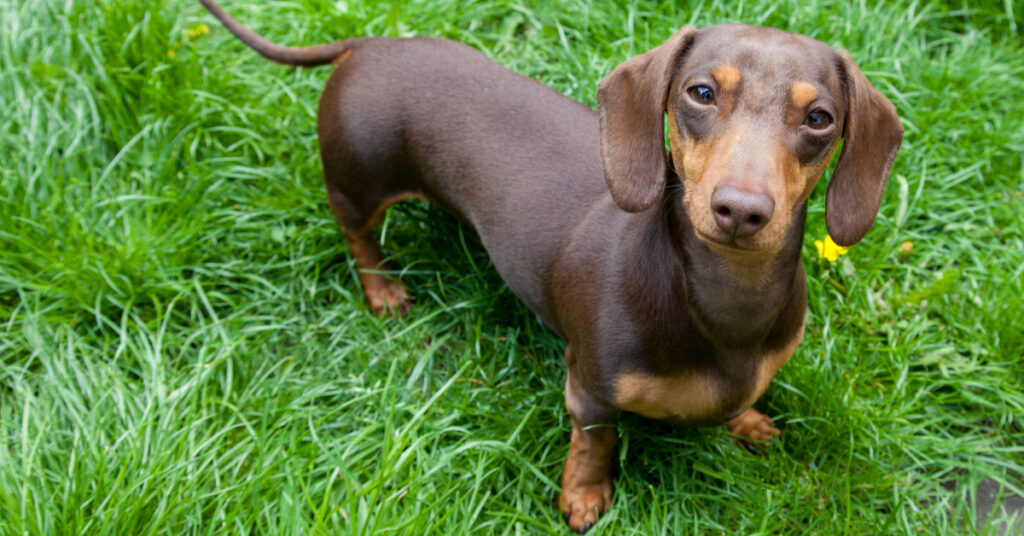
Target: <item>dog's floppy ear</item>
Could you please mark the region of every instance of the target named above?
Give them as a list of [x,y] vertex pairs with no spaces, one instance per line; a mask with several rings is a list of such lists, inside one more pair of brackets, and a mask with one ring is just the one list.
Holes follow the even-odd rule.
[[676,32],[663,44],[643,54],[625,61],[598,84],[597,103],[599,112],[601,155],[605,179],[614,201],[618,207],[627,212],[640,212],[650,207],[659,197],[664,188],[666,177],[666,153],[664,143],[664,117],[672,77],[681,57],[691,43],[696,31],[693,27],[687,26]]
[[846,116],[844,121],[843,144],[839,160],[833,173],[826,195],[826,226],[834,242],[842,246],[853,245],[862,239],[873,223],[880,205],[883,191],[893,162],[902,140],[903,130],[894,106],[876,89],[870,84],[847,52],[839,51],[840,60],[838,64],[846,96]]

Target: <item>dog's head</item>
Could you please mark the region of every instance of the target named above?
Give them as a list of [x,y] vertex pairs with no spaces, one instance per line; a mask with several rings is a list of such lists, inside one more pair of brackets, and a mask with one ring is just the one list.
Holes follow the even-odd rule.
[[664,118],[668,117],[672,162],[686,190],[682,200],[698,239],[719,252],[777,251],[792,222],[794,212],[807,199],[827,165],[841,137],[845,141],[826,194],[826,225],[836,244],[851,245],[862,239],[874,221],[891,166],[904,132],[892,104],[870,84],[845,51],[836,51],[817,40],[779,30],[739,25],[725,25],[703,29],[683,28],[660,46],[621,64],[599,84],[597,99],[600,116],[602,162],[606,181],[616,204],[627,212],[645,211],[664,196],[666,182]]

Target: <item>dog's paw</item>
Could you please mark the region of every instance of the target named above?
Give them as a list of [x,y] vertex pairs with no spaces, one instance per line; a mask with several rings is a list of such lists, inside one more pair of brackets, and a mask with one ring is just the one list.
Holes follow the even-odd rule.
[[733,435],[733,441],[749,450],[760,444],[761,445],[780,435],[780,431],[772,425],[771,418],[751,408],[726,423],[727,430]]
[[372,289],[367,291],[367,297],[372,311],[377,314],[388,314],[394,316],[403,316],[411,310],[412,304],[408,292],[401,283],[382,278],[383,280]]
[[597,484],[588,486],[566,487],[559,497],[559,506],[564,519],[572,530],[582,534],[589,530],[597,521],[598,517],[610,508],[612,496],[612,486],[610,478]]

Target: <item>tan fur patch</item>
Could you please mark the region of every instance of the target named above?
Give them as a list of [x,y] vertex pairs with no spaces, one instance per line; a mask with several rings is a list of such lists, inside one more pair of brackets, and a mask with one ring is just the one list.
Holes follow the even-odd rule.
[[389,197],[383,200],[374,210],[366,225],[362,228],[357,230],[353,230],[353,234],[360,235],[368,233],[382,222],[387,208],[399,202],[409,199],[427,199],[422,194],[414,192],[403,192]]
[[730,91],[734,90],[738,85],[741,78],[741,73],[739,69],[731,64],[717,67],[712,70],[712,74],[718,84],[723,90]]
[[773,352],[769,352],[763,356],[759,364],[754,385],[749,397],[743,407],[748,409],[763,394],[771,380],[782,366],[787,363],[804,337],[805,329],[805,325],[801,325],[794,337],[782,348]]
[[572,422],[570,449],[562,474],[562,492],[559,496],[559,507],[571,529],[582,532],[597,521],[598,516],[610,507],[613,493],[611,474],[612,453],[617,440],[615,428],[610,426],[589,428],[586,432],[574,418]]
[[343,52],[331,61],[332,65],[336,66],[340,64],[344,61],[352,54],[353,50],[350,49]]
[[[688,373],[671,377],[663,377],[637,373],[629,373],[621,376],[615,381],[614,390],[615,403],[620,409],[657,419],[665,419],[683,422],[708,422],[727,417],[723,414],[734,408],[722,408],[722,393],[717,390],[712,379],[697,373]],[[739,409],[749,408],[763,394],[771,380],[782,366],[790,359],[805,334],[802,325],[795,336],[781,349],[763,354],[758,361],[755,378],[748,395]]]
[[796,206],[807,200],[829,163],[838,145],[838,140],[834,140],[827,153],[819,160],[804,165],[780,143],[776,147],[777,156],[782,164],[782,172],[785,178],[785,194],[792,206]]
[[802,182],[803,190],[799,195],[796,202],[801,203],[807,200],[817,183],[820,179],[825,169],[831,161],[833,155],[839,143],[834,142],[826,155],[820,161],[801,168],[803,181]]
[[806,82],[800,81],[796,81],[791,84],[790,93],[792,104],[797,108],[801,109],[805,107],[817,98],[818,92],[814,86]]
[[[736,132],[731,131],[718,138],[711,139],[703,143],[696,143],[692,140],[683,138],[679,133],[675,122],[674,113],[670,110],[668,114],[670,146],[673,159],[683,179],[694,184],[699,183],[713,163],[712,158],[717,148],[732,143]],[[722,161],[718,165],[724,165],[728,162]]]
[[673,377],[660,377],[637,373],[621,375],[616,381],[614,387],[616,405],[621,409],[656,419],[670,419],[685,422],[698,422],[714,419],[722,409],[719,393],[712,387],[711,382],[697,374],[685,374]]

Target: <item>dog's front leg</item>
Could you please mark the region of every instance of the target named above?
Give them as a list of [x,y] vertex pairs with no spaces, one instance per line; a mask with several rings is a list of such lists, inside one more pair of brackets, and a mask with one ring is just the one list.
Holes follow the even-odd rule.
[[559,498],[559,507],[570,528],[581,533],[585,533],[610,506],[612,497],[611,469],[613,450],[618,439],[615,426],[616,410],[597,400],[583,389],[575,377],[577,365],[571,355],[571,348],[566,348],[566,360],[569,365],[566,382],[565,395],[566,405],[571,417],[571,439],[569,452],[561,479],[562,492]]

